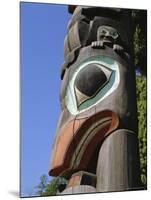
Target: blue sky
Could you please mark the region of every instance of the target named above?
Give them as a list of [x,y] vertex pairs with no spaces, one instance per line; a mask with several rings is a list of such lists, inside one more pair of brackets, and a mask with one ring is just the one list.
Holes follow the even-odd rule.
[[60,86],[61,82],[60,77],[60,69],[63,62],[63,46],[68,22],[71,16],[67,10],[67,6],[60,5],[33,3],[26,3],[22,2],[20,5],[20,41],[21,47],[20,46],[21,75],[21,196],[25,196],[34,195],[34,187],[37,186],[40,180],[40,176],[44,174],[48,174],[48,169],[50,160],[51,150],[56,129],[56,127],[60,111],[59,94]]

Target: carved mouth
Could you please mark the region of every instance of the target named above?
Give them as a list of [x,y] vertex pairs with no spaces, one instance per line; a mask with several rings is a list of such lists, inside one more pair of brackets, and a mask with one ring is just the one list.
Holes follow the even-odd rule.
[[101,37],[101,39],[103,42],[112,43],[114,42],[113,38],[109,36],[103,36],[105,37]]
[[92,116],[83,119],[76,119],[68,123],[66,127],[61,131],[60,136],[57,140],[56,143],[56,149],[54,152],[52,165],[49,174],[53,176],[62,176],[66,177],[73,173],[73,172],[81,170],[86,170],[89,162],[92,157],[95,150],[95,147],[103,141],[107,135],[108,135],[112,132],[118,127],[119,123],[119,119],[116,113],[111,112],[113,111],[106,110],[98,113]]
[[[75,152],[73,156],[71,161],[71,165],[73,169],[78,167],[77,166],[81,163],[79,162],[82,161],[82,157],[87,155],[83,155],[86,153],[86,154],[89,153],[89,150],[87,150],[87,146],[91,143],[92,139],[96,136],[94,135],[98,135],[99,139],[104,135],[101,135],[101,130],[110,125],[112,121],[112,117],[107,117],[102,119],[101,119],[98,121],[94,122],[88,130],[87,129],[85,133],[84,133],[82,138],[81,139],[74,152]],[[93,146],[89,148],[94,148],[94,146]],[[87,153],[85,152],[88,151]]]

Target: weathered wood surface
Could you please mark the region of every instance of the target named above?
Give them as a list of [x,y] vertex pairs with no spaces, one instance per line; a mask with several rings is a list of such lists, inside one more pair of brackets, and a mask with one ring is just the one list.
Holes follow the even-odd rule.
[[96,193],[97,191],[95,190],[97,189],[91,186],[85,185],[80,185],[78,186],[72,187],[65,189],[61,194],[60,192],[61,195],[66,194],[83,194],[86,193],[84,194],[89,193]]
[[106,139],[102,145],[102,146],[99,153],[96,176],[97,174],[97,184],[96,188],[98,192],[115,191],[122,191],[126,190],[137,189],[140,187],[139,172],[138,152],[137,137],[135,133],[124,129],[121,129],[116,131],[108,137]]

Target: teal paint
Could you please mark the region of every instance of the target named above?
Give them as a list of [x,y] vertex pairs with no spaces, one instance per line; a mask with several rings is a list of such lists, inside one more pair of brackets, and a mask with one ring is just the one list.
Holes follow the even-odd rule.
[[[113,59],[111,57],[99,55],[99,56],[92,57],[83,62],[79,65],[74,68],[76,68],[70,81],[68,86],[67,91],[65,98],[65,103],[68,109],[71,113],[75,115],[80,113],[90,108],[100,102],[104,99],[116,89],[120,81],[119,70],[119,68],[117,62]],[[92,64],[90,63],[95,63],[101,65],[101,66],[109,69],[110,70],[112,70],[112,73],[108,81],[104,86],[103,88],[101,87],[97,94],[90,99],[85,102],[84,102],[78,107],[77,105],[75,92],[74,85],[75,80],[78,73],[85,67],[89,64]]]

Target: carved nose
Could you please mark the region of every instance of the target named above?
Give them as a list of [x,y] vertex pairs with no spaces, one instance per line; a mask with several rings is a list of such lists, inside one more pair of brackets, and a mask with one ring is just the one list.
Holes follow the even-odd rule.
[[110,32],[108,30],[105,34],[106,38],[107,37],[111,36]]
[[100,89],[108,80],[109,73],[112,73],[107,71],[106,69],[104,72],[98,64],[89,64],[81,70],[78,74],[75,80],[75,94],[76,92],[77,105],[79,106],[80,104],[88,99],[92,98],[93,96],[97,94],[97,93]]

